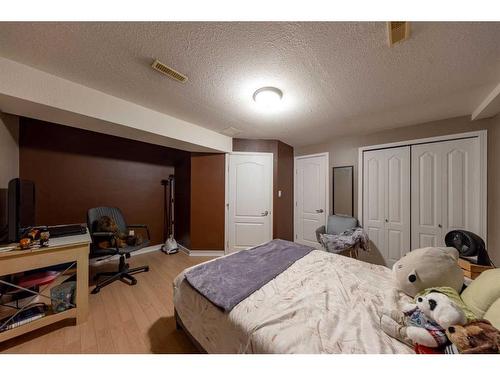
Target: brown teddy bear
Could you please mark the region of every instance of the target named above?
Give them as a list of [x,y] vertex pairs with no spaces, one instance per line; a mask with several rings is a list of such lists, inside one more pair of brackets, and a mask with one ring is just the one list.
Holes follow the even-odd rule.
[[102,216],[97,223],[97,232],[110,232],[114,234],[114,237],[108,240],[99,242],[98,245],[102,249],[119,247],[122,248],[128,245],[131,246],[136,246],[141,245],[143,241],[141,235],[129,235],[120,232],[118,227],[115,221],[112,217],[106,216]]
[[457,348],[461,354],[496,354],[500,353],[500,331],[491,325],[489,321],[482,319],[473,321],[464,325],[453,325],[448,328],[447,335],[450,340]]

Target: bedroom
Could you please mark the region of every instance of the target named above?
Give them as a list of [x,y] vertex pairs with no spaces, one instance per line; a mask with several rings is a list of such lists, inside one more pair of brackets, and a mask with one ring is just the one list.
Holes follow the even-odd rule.
[[[227,18],[186,22],[167,20],[105,22],[107,19],[61,17],[55,22],[38,22],[14,15],[0,24],[0,352],[4,354],[170,354],[317,353],[394,354],[464,351],[448,329],[484,323],[493,341],[499,339],[500,263],[500,155],[500,23],[462,15],[452,22],[402,15],[392,18],[366,16],[374,21],[311,20],[285,21]],[[428,331],[408,323],[411,300],[422,315],[423,301],[434,306],[426,317],[441,329],[439,338],[429,342]],[[439,322],[435,300],[456,314],[456,322]],[[478,350],[499,352],[493,344]]]

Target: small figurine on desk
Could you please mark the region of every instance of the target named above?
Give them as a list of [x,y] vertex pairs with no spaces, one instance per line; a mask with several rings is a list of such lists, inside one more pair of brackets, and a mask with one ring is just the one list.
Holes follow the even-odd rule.
[[39,241],[40,247],[47,247],[49,244],[50,232],[48,231],[44,231],[40,233],[40,237]]
[[26,250],[30,248],[32,242],[30,238],[22,238],[19,243],[20,247],[22,250]]
[[32,248],[43,247],[47,247],[48,245],[50,234],[47,230],[43,228],[32,228],[27,231],[23,236],[19,243],[19,245],[22,250],[26,250]]

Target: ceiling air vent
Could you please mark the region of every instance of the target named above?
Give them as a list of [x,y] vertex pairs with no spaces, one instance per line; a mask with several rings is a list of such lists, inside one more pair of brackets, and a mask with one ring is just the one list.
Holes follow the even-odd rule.
[[388,27],[389,45],[390,47],[397,43],[404,41],[408,39],[410,34],[410,26],[409,22],[394,21],[394,22],[387,22]]
[[188,77],[180,73],[164,64],[157,59],[152,63],[152,68],[161,73],[179,82],[183,83],[187,81]]

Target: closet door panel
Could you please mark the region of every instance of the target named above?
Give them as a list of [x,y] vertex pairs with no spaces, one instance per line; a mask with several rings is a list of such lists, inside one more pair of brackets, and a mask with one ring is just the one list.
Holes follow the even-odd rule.
[[385,237],[383,232],[384,228],[385,208],[385,194],[384,165],[384,151],[371,151],[365,153],[363,171],[364,175],[363,194],[364,199],[363,208],[364,227],[375,250],[381,251],[385,246]]
[[410,250],[410,147],[399,147],[385,150],[385,163],[387,172],[385,177],[386,185],[386,213],[385,222],[387,243],[386,253],[384,255],[387,265],[391,266]]
[[412,146],[411,152],[412,156],[411,189],[412,234],[411,249],[432,246],[441,246],[444,242],[442,236],[441,214],[442,188],[442,154],[439,144],[425,144],[421,145]]
[[480,233],[479,222],[480,209],[479,190],[479,185],[477,182],[479,179],[479,142],[477,138],[443,142],[443,168],[444,172],[443,191],[443,228],[444,236],[449,230],[460,229],[465,229],[476,233]]

